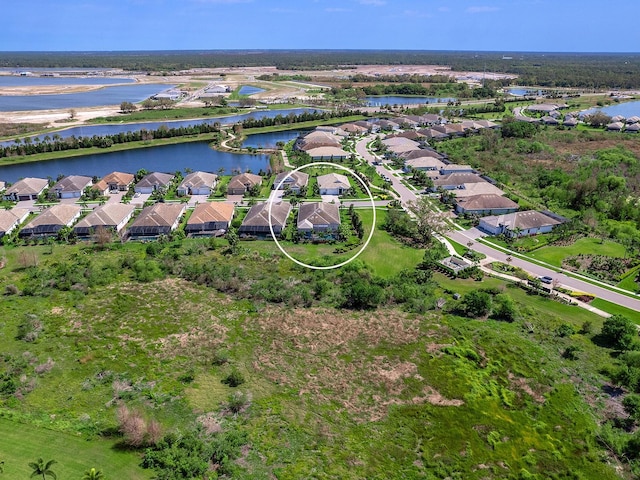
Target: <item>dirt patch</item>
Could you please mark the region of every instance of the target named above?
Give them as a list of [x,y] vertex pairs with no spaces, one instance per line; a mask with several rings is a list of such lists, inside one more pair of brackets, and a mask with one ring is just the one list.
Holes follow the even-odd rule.
[[540,386],[536,386],[536,390],[533,389],[529,384],[527,379],[521,377],[517,377],[510,372],[509,371],[508,378],[513,388],[523,392],[530,396],[537,402],[543,404],[546,400],[544,396],[541,391]]

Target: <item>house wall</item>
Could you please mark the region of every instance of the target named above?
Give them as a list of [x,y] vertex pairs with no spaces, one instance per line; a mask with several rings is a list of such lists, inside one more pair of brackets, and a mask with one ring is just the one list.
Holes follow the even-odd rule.
[[154,187],[137,187],[137,185],[134,189],[135,192],[138,193],[145,194],[149,194],[153,193],[154,189]]

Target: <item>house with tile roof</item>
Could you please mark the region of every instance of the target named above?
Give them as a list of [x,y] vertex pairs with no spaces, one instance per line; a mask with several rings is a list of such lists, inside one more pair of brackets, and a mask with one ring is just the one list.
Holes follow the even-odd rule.
[[47,179],[28,177],[18,181],[6,189],[3,195],[3,199],[11,201],[16,201],[37,200],[38,196],[43,193],[49,184]]
[[135,206],[130,204],[114,203],[108,203],[98,207],[77,223],[73,229],[75,233],[78,237],[87,237],[93,235],[98,228],[104,228],[117,233],[120,233],[132,217],[135,210]]
[[[240,236],[257,236],[266,237],[270,235],[269,202],[263,202],[252,206],[243,221],[239,229]],[[290,203],[285,201],[274,202],[271,207],[271,224],[275,234],[280,234],[286,225],[292,207]]]
[[146,175],[135,185],[134,189],[136,193],[146,194],[150,194],[156,191],[166,191],[174,178],[174,175],[160,172],[154,172]]
[[6,235],[9,235],[25,221],[29,215],[29,210],[25,208],[17,208],[9,209],[11,210],[0,209],[0,238]]
[[340,228],[341,222],[338,204],[326,202],[314,202],[310,203],[304,203],[300,205],[298,210],[297,225],[297,230],[308,237],[312,237],[316,234],[334,234],[338,232]]
[[147,207],[145,207],[127,230],[127,237],[131,239],[154,239],[161,235],[168,235],[179,227],[180,220],[186,210],[186,204],[180,203],[157,203]]
[[248,190],[256,186],[261,186],[263,179],[260,175],[249,173],[242,173],[231,178],[227,186],[227,195],[242,195],[246,194]]
[[78,198],[82,196],[86,188],[92,186],[92,177],[76,175],[69,175],[60,180],[50,188],[50,192],[53,191],[58,198]]
[[57,235],[58,231],[64,227],[71,227],[76,220],[81,216],[81,207],[71,204],[57,204],[46,209],[36,217],[25,225],[19,232],[19,237],[33,237],[52,236]]
[[197,205],[189,218],[185,227],[185,233],[190,236],[223,234],[228,230],[234,215],[234,205],[229,203],[219,202],[205,202]]
[[562,221],[549,215],[538,211],[531,210],[499,215],[494,215],[481,218],[478,228],[493,235],[505,234],[511,237],[519,237],[551,232],[554,227],[562,223]]
[[209,196],[214,190],[218,180],[218,175],[207,172],[197,171],[188,174],[179,185],[177,189],[178,196],[195,195],[205,195]]

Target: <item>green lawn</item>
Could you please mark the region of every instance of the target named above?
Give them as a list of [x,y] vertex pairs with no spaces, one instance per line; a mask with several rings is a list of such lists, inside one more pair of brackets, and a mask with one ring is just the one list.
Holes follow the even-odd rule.
[[625,250],[624,246],[618,243],[607,240],[603,242],[599,239],[587,237],[581,238],[571,245],[565,246],[546,246],[527,254],[529,257],[560,267],[563,259],[569,256],[581,254],[588,255],[600,255],[623,258],[625,254]]
[[624,316],[635,322],[640,325],[640,312],[610,302],[599,298],[595,298],[590,304],[594,307],[604,311],[611,314],[619,314]]
[[42,458],[46,461],[53,459],[58,462],[51,468],[59,479],[80,480],[85,471],[93,467],[102,471],[108,479],[142,480],[151,478],[153,471],[140,469],[140,455],[117,448],[115,441],[98,439],[89,441],[83,438],[5,419],[0,417],[0,459],[5,462],[3,478],[12,479],[27,479],[32,472],[28,464]]

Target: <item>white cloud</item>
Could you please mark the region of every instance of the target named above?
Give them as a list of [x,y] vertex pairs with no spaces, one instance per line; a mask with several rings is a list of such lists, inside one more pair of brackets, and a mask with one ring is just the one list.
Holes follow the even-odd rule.
[[490,6],[473,6],[466,9],[466,12],[469,13],[473,14],[478,13],[485,13],[497,11],[500,10],[496,7]]

